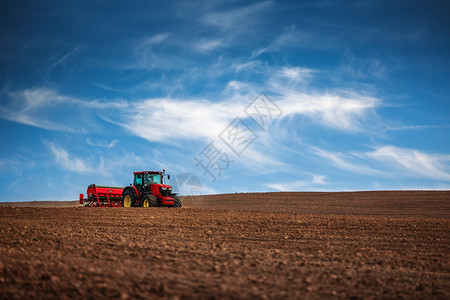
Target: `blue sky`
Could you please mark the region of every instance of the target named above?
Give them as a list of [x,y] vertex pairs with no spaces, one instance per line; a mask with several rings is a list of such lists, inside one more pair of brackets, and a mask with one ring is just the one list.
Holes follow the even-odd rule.
[[29,1],[0,1],[0,171],[1,201],[50,200],[70,200],[86,190],[88,184],[128,185],[133,171],[164,168],[172,175],[191,173],[201,181],[203,193],[283,191],[326,191],[414,189],[450,189],[450,183],[450,6],[446,1]]

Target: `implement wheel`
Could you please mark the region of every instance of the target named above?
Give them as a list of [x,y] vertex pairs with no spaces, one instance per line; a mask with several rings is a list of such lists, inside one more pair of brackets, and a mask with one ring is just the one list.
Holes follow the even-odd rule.
[[158,199],[152,194],[147,194],[142,197],[142,207],[155,207],[159,206],[158,203]]
[[134,199],[132,192],[128,191],[125,191],[124,195],[123,193],[122,203],[122,207],[132,207],[133,205],[133,197]]

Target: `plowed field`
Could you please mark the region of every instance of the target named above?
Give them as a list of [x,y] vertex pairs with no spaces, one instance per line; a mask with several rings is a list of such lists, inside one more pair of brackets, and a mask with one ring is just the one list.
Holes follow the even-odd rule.
[[450,192],[362,192],[358,193],[280,193],[215,195],[184,199],[185,208],[136,208],[16,207],[8,206],[0,207],[0,299],[98,298],[143,299],[161,298],[176,299],[289,299],[358,298],[450,299]]

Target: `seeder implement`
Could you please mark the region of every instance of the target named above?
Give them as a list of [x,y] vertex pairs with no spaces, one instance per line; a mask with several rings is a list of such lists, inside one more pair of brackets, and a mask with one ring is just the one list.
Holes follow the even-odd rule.
[[144,171],[134,172],[134,178],[133,183],[126,187],[103,186],[92,184],[88,186],[86,199],[82,193],[78,201],[85,206],[94,207],[157,207],[161,206],[172,207],[182,207],[181,199],[177,194],[172,192],[172,187],[165,183],[165,178],[170,181],[170,175],[166,174],[164,168],[163,171]]
[[122,207],[122,194],[124,187],[119,187],[103,186],[92,184],[88,186],[87,193],[87,198],[84,198],[84,194],[80,194],[80,204],[83,204],[84,206],[97,207]]

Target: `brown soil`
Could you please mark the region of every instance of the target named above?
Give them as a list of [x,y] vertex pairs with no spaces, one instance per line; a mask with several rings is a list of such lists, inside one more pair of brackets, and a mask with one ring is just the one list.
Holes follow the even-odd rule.
[[394,216],[405,217],[409,216],[424,217],[450,217],[450,191],[371,191],[367,192],[292,192],[270,193],[241,193],[197,196],[197,197],[188,196],[183,198],[184,206],[202,208],[278,212],[292,212],[304,214],[338,214],[343,215]]
[[0,202],[0,206],[25,207],[53,207],[51,208],[58,207],[80,207],[79,200],[75,200],[73,201],[40,201],[18,202]]
[[449,220],[450,192],[298,193],[239,194],[204,196],[198,198],[184,197],[187,208],[66,208],[0,207],[0,299],[57,298],[146,298],[193,299],[254,298],[299,299],[346,298],[391,298],[450,299],[450,224]]

